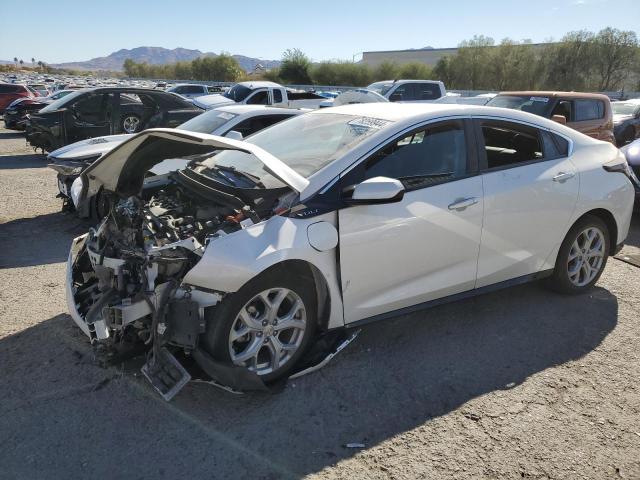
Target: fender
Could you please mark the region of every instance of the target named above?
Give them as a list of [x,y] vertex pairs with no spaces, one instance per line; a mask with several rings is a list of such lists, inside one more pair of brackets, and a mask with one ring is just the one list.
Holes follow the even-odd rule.
[[[323,215],[305,219],[275,216],[263,222],[255,224],[234,233],[217,238],[209,242],[200,261],[186,275],[183,280],[184,284],[220,292],[236,292],[247,282],[268,268],[287,260],[302,260],[314,266],[323,276],[326,282],[331,300],[328,328],[336,328],[344,325],[343,309],[337,270],[337,230],[332,242],[326,239],[332,236],[325,233],[321,242],[314,239],[315,248],[309,241],[309,227],[320,222],[328,223],[322,230],[326,232],[335,227],[337,220],[336,212],[330,212]],[[323,248],[318,249],[320,242]]]

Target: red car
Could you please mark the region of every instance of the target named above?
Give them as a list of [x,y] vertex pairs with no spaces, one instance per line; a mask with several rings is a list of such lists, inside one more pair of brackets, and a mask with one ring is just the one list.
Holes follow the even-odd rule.
[[19,98],[30,97],[35,97],[34,93],[25,85],[12,84],[0,83],[0,113],[3,113],[7,106],[15,100]]

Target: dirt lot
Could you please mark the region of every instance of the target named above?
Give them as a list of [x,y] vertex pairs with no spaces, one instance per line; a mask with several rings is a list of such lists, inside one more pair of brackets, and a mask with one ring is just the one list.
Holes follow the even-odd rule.
[[[67,315],[64,297],[64,266],[70,240],[87,226],[71,216],[59,213],[54,176],[43,157],[27,149],[23,137],[0,129],[0,465],[2,478],[258,478],[370,478],[377,479],[450,478],[631,478],[640,479],[640,269],[612,258],[597,288],[590,295],[567,297],[552,294],[534,283],[374,325],[364,330],[355,342],[323,370],[290,383],[281,394],[235,396],[203,384],[190,384],[170,403],[165,403],[139,374],[99,366],[92,347]],[[640,219],[635,218],[628,250],[640,251]],[[365,449],[345,449],[348,442],[365,443]]]

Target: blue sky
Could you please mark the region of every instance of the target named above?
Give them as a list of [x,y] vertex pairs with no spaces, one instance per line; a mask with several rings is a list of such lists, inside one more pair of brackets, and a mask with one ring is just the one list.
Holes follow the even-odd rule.
[[[55,2],[48,0],[30,0],[18,14],[10,15],[9,0],[0,0],[0,60],[11,60],[15,56],[30,62],[31,57],[50,63],[85,60],[106,55],[119,49],[141,46],[181,47],[217,52],[224,51],[267,59],[279,59],[284,49],[298,47],[315,61],[329,59],[350,59],[364,50],[378,50],[454,46],[478,33],[498,40],[507,37],[517,40],[528,38],[535,42],[560,38],[566,31],[585,29],[596,31],[607,26],[640,32],[640,0],[540,0],[534,1],[472,0],[444,1],[411,0],[393,1],[326,0],[314,2],[274,0],[268,2],[249,0],[210,2],[206,0],[118,0],[94,1],[66,0]],[[31,13],[25,16],[24,8]]]

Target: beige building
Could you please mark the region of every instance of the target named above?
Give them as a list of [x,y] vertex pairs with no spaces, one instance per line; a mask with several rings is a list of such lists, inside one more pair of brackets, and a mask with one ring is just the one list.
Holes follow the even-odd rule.
[[[363,52],[362,62],[372,67],[374,67],[385,61],[394,62],[400,64],[404,64],[414,62],[424,63],[433,67],[442,57],[456,55],[458,48],[435,48],[433,49],[419,49]],[[546,45],[545,43],[530,44],[534,48],[539,48]]]
[[373,51],[363,52],[362,62],[372,67],[374,67],[386,61],[402,64],[415,62],[424,63],[431,66],[435,65],[441,57],[453,55],[457,52],[457,48],[439,48],[437,49],[420,49],[402,50],[380,51]]

